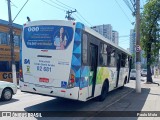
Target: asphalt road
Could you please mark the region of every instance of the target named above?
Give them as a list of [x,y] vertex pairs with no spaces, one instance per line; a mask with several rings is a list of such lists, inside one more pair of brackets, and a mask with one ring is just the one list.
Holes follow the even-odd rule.
[[[12,100],[7,102],[1,101],[0,102],[0,111],[27,111],[25,112],[34,111],[57,111],[102,111],[106,109],[108,107],[110,107],[124,97],[129,94],[134,90],[134,86],[135,86],[134,80],[133,80],[122,89],[118,89],[113,91],[109,93],[105,101],[101,102],[100,102],[95,99],[90,100],[86,102],[83,102],[65,99],[50,97],[33,94],[21,92],[19,89],[16,95],[14,95]],[[40,119],[50,119],[48,118],[36,118],[32,117],[31,120]],[[78,119],[74,117],[70,118],[67,117],[66,119],[70,120],[71,119],[76,120]],[[79,119],[83,119],[83,116],[82,118]],[[72,114],[72,113],[73,112],[69,113]],[[23,118],[18,118],[21,119]],[[60,118],[63,119],[64,119],[64,118]],[[8,120],[8,118],[6,119]],[[18,119],[17,117],[16,119]],[[56,119],[55,117],[54,119]]]

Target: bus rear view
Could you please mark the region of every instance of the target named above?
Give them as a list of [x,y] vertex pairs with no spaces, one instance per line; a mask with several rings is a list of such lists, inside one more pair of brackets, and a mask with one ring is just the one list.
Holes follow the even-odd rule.
[[75,74],[73,70],[71,69],[72,55],[74,40],[75,23],[71,21],[37,21],[33,22],[30,22],[24,25],[21,45],[20,54],[20,87],[21,91],[35,93],[45,95],[61,97],[73,99],[78,99],[78,95],[79,87],[75,87]]

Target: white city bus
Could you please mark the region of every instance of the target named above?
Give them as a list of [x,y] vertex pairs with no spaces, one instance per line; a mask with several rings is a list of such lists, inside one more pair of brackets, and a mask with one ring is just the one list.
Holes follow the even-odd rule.
[[92,98],[97,97],[102,101],[104,100],[108,92],[120,87],[123,87],[127,82],[129,77],[130,65],[129,65],[131,56],[130,53],[111,42],[98,33],[91,29],[85,26],[81,23],[72,21],[54,20],[44,20],[42,21],[35,21],[26,23],[23,28],[22,40],[21,44],[20,53],[20,69],[19,73],[20,79],[20,87],[21,91],[26,92],[34,93],[44,95],[59,97],[71,99],[82,101],[86,101]]

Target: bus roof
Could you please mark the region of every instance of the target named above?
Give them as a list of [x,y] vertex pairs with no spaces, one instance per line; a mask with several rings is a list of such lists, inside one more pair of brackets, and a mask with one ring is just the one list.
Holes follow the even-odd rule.
[[131,55],[131,53],[124,49],[120,47],[114,43],[110,41],[110,40],[106,38],[102,35],[94,30],[90,28],[85,26],[85,31],[93,35],[98,38],[99,38],[103,41],[113,46],[126,53],[129,55]]
[[72,21],[62,20],[38,20],[36,21],[30,21],[26,23],[25,23],[23,27],[27,27],[28,25],[31,26],[44,24],[42,25],[53,25],[53,21],[55,26],[56,25],[62,24],[62,21],[64,25],[67,26],[73,26],[73,23],[76,23]]

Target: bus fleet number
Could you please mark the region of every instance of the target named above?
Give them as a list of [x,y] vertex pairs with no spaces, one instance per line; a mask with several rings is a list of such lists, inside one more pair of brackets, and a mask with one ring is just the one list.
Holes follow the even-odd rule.
[[37,66],[37,71],[40,71],[51,72],[51,67],[47,67]]

